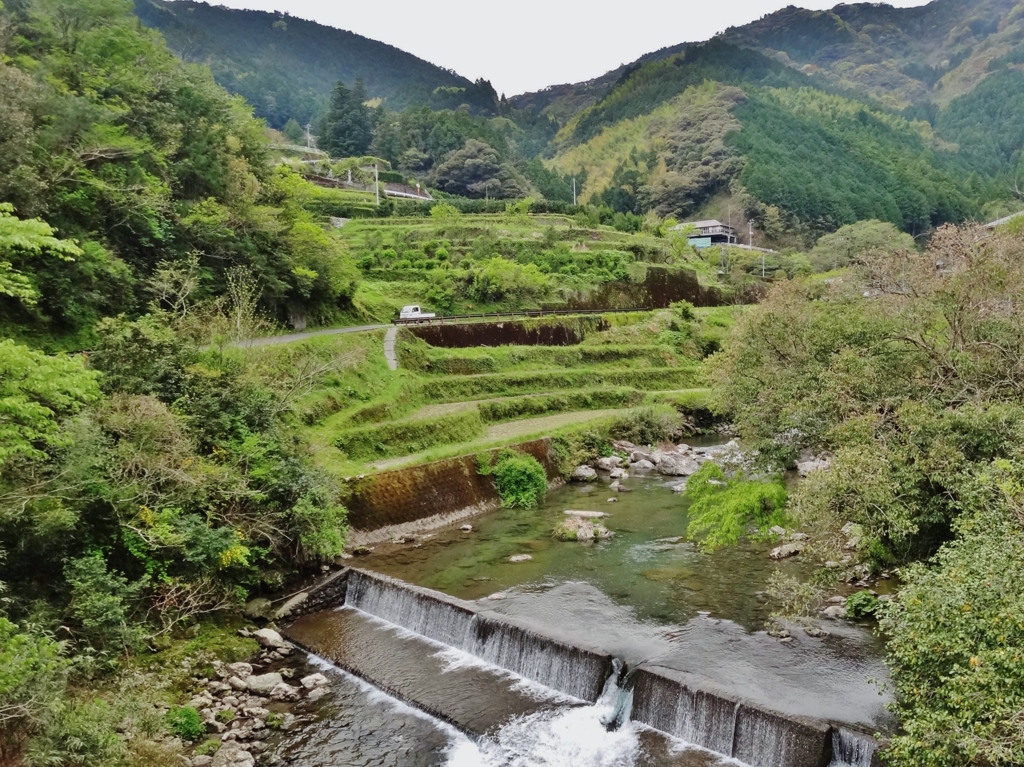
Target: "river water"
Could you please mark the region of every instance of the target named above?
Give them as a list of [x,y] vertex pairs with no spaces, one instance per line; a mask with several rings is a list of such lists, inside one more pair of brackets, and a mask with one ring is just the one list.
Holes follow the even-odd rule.
[[[540,511],[503,510],[472,520],[473,530],[447,529],[412,544],[382,546],[353,564],[461,599],[487,620],[505,620],[569,644],[580,644],[624,660],[628,669],[646,669],[795,717],[815,717],[868,732],[892,728],[883,696],[869,678],[885,679],[878,642],[867,629],[829,621],[825,639],[813,639],[794,628],[792,641],[781,643],[761,631],[770,610],[764,591],[773,570],[804,577],[811,571],[799,558],[776,564],[767,557],[771,543],[750,543],[704,555],[686,540],[686,501],[670,489],[678,480],[635,476],[626,481],[633,492],[614,494],[603,480],[589,485],[572,484],[550,493]],[[382,766],[517,767],[568,765],[583,767],[700,767],[741,762],[689,745],[709,737],[680,712],[661,728],[681,737],[671,737],[621,717],[629,702],[612,679],[591,704],[488,664],[446,636],[440,642],[380,618],[405,623],[409,606],[396,601],[388,612],[365,602],[300,620],[298,640],[377,685],[333,668],[335,684],[308,726],[284,738],[274,753],[280,761],[302,767]],[[550,534],[567,509],[604,511],[614,538],[592,544],[556,542]],[[871,755],[849,737],[835,749],[848,757],[833,764],[868,765]],[[775,767],[755,754],[745,756],[745,763]],[[529,553],[530,561],[511,563],[509,557]],[[416,701],[416,709],[399,700]]]

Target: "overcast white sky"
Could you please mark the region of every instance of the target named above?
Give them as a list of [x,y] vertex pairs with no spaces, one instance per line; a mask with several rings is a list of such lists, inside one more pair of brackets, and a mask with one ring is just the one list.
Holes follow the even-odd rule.
[[[512,95],[552,85],[591,79],[654,50],[681,42],[705,40],[728,27],[747,23],[790,3],[785,0],[628,0],[624,2],[549,0],[514,0],[504,3],[475,0],[263,0],[211,0],[230,7],[285,12],[386,42],[472,79],[487,77],[498,91]],[[836,0],[793,0],[793,4],[820,9],[835,6]],[[923,0],[892,0],[890,4],[904,7],[924,4]]]

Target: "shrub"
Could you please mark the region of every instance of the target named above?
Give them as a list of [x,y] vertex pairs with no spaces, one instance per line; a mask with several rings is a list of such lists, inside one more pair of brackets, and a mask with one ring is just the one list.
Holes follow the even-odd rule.
[[45,729],[30,742],[23,762],[32,767],[42,767],[46,765],[59,765],[63,767],[87,767],[93,765],[116,767],[123,765],[126,755],[125,742],[117,733],[120,718],[117,711],[101,699],[83,701],[63,700],[54,706]]
[[166,723],[170,732],[185,741],[198,741],[206,732],[205,725],[198,710],[191,706],[179,706],[169,710],[166,717]]
[[283,725],[284,719],[283,715],[276,712],[271,712],[266,719],[267,726],[273,729],[278,729]]
[[1024,466],[999,460],[992,470],[981,470],[970,491],[968,506],[977,510],[957,521],[957,538],[945,545],[929,563],[916,563],[900,571],[905,584],[893,602],[879,604],[880,627],[888,638],[887,655],[901,728],[886,753],[886,763],[895,767],[957,767],[970,764],[1009,767],[1024,764],[1024,741],[1021,737],[1021,713],[1024,707],[1024,583],[1020,575],[1024,570]]
[[63,656],[64,646],[46,634],[23,631],[6,619],[0,618],[0,762],[13,755],[8,753],[8,749],[17,749],[24,737],[39,726],[45,719],[53,702],[60,698],[64,691],[69,664]]
[[98,553],[69,561],[64,573],[71,591],[71,600],[68,610],[80,633],[98,649],[115,648],[119,650],[130,650],[141,642],[144,632],[143,626],[131,622],[131,614],[145,584],[141,582],[131,583],[115,572],[110,572],[102,555]]
[[510,508],[535,508],[547,490],[547,478],[545,470],[538,460],[532,456],[506,450],[499,454],[498,459],[490,472],[493,476],[496,488],[504,506]]
[[646,407],[631,410],[611,424],[610,431],[614,437],[643,445],[652,445],[678,438],[682,433],[682,420],[678,413],[671,410]]
[[219,739],[213,738],[209,738],[197,746],[194,750],[195,755],[214,755],[219,749],[222,743]]
[[672,303],[671,307],[679,318],[688,322],[692,321],[696,318],[695,307],[688,301],[682,300],[677,302]]
[[846,610],[848,617],[859,620],[875,614],[879,603],[877,597],[865,590],[855,593],[848,598],[846,604]]
[[772,481],[748,480],[740,476],[727,479],[721,467],[709,460],[688,480],[685,495],[690,500],[688,534],[692,538],[703,536],[700,546],[705,552],[736,543],[752,525],[761,532],[785,522],[784,509],[787,497],[785,486],[780,479]]

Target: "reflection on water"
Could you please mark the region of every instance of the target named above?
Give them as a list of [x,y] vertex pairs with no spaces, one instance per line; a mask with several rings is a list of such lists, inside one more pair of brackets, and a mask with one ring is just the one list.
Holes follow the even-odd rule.
[[[529,511],[504,509],[473,520],[473,531],[445,530],[415,545],[380,546],[374,554],[354,560],[353,564],[466,599],[477,599],[512,587],[570,581],[588,581],[621,604],[631,606],[639,618],[665,623],[682,623],[703,611],[737,622],[751,630],[762,627],[768,611],[763,592],[772,570],[779,569],[796,574],[808,572],[808,566],[797,559],[775,564],[766,556],[772,544],[747,542],[706,555],[686,540],[687,501],[670,488],[681,480],[636,476],[624,481],[634,492],[615,494],[603,479],[588,485],[571,484],[548,494],[542,509]],[[551,534],[567,509],[604,511],[611,515],[603,521],[616,536],[591,545],[553,541]],[[520,554],[532,555],[531,561],[511,563],[508,558]]]

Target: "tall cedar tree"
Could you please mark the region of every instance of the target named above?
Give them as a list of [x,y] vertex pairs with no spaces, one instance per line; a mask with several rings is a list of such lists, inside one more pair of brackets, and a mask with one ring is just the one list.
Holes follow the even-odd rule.
[[372,126],[370,110],[366,105],[367,95],[365,87],[361,80],[357,80],[352,90],[339,80],[332,93],[330,105],[321,128],[321,148],[327,151],[334,157],[348,157],[366,155],[372,140]]

